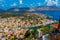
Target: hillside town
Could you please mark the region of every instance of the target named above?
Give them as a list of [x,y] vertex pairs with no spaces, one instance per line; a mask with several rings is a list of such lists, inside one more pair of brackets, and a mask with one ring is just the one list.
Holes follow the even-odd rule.
[[[26,33],[29,29],[28,27],[35,27],[36,26],[38,27],[38,26],[41,26],[41,25],[46,25],[46,24],[54,23],[54,21],[53,20],[46,19],[48,17],[42,14],[37,14],[37,13],[23,13],[23,14],[21,14],[20,16],[10,16],[10,17],[2,17],[0,16],[0,38],[1,40],[21,40],[21,39],[24,39],[26,34],[27,35],[27,33]],[[43,34],[42,31],[40,31],[41,30],[36,28],[37,31],[36,31],[36,34],[39,34],[39,37],[41,37]],[[35,39],[33,38],[33,40],[37,40],[37,38]],[[28,32],[32,32],[33,31],[35,33],[33,30]],[[38,33],[38,32],[41,32],[41,34]],[[26,40],[28,40],[27,38]],[[10,14],[9,14],[10,15]],[[38,36],[37,37],[38,37]]]
[[[42,14],[32,13],[27,13],[23,14],[19,15],[21,16],[11,17],[13,16],[5,18],[0,17],[0,27],[4,27],[2,28],[9,27],[7,28],[12,27],[19,27],[17,26],[22,27],[31,27],[43,25],[49,24],[55,22],[52,20],[46,19],[47,17],[46,16]],[[9,13],[9,15],[10,15],[10,14]],[[41,17],[41,15],[42,15],[42,16]]]

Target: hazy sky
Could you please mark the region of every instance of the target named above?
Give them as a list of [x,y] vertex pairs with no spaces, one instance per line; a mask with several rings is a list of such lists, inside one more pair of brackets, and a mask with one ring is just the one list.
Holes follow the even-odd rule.
[[32,7],[45,6],[55,6],[60,7],[60,1],[58,0],[0,0],[0,9],[7,9],[15,7],[20,7],[18,8],[25,7]]

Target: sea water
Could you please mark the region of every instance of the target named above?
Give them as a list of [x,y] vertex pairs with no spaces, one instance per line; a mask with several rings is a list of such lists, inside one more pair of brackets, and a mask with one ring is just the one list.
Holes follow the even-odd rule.
[[60,10],[43,10],[41,11],[34,11],[36,12],[44,14],[49,15],[53,17],[52,19],[55,20],[59,20],[60,16]]

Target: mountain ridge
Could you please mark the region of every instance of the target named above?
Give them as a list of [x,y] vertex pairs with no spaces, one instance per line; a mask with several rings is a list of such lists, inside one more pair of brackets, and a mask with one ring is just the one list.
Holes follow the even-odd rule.
[[35,8],[23,7],[25,8],[11,8],[7,10],[0,9],[0,12],[6,12],[4,11],[13,12],[21,12],[30,11],[34,11],[45,10],[60,10],[60,8],[51,6],[39,6]]

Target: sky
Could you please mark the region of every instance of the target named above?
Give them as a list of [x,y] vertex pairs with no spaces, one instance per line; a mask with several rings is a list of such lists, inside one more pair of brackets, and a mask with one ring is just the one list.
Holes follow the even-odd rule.
[[0,0],[0,9],[7,9],[17,7],[21,8],[24,7],[30,7],[31,8],[41,6],[55,6],[60,7],[60,1],[58,0]]

